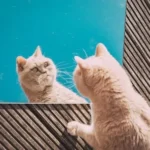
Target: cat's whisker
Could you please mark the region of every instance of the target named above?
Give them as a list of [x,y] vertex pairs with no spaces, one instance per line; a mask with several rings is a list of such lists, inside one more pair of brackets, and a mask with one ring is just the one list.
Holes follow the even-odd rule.
[[74,85],[68,86],[69,89],[71,89],[76,86]]
[[67,81],[67,83],[71,84],[75,84],[71,81]]
[[73,79],[72,78],[61,75],[58,77],[61,77],[63,79],[73,81]]
[[56,66],[57,68],[69,66],[71,64],[64,62],[60,63],[57,63]]
[[[65,78],[61,76],[62,79],[66,81],[66,83],[73,83],[71,78]],[[69,80],[70,80],[70,81],[69,82]]]
[[[69,84],[73,84],[73,80],[72,76],[67,73],[67,75],[66,72],[64,72],[60,71],[57,77],[58,77],[62,78],[65,82],[65,83]],[[66,77],[66,75],[69,76],[70,77]],[[64,74],[63,75],[63,73],[64,73]]]
[[63,62],[56,63],[56,65],[61,65],[59,64],[67,63],[63,61]]
[[75,85],[70,83],[71,84],[66,84],[66,87],[72,88],[76,86]]
[[64,64],[62,65],[58,65],[55,67],[60,68],[65,68],[69,66],[69,64]]
[[73,83],[71,83],[66,86],[70,88],[75,86],[75,84]]
[[66,79],[62,77],[61,78],[67,82],[68,82],[67,79]]
[[68,65],[70,63],[64,63],[60,64],[55,64],[58,66],[64,65]]
[[76,62],[74,58],[72,58],[74,64],[76,67]]
[[86,49],[82,49],[84,53],[86,58],[90,57],[88,56],[86,51],[84,50]]
[[58,73],[59,72],[63,72],[64,74],[64,72],[72,74],[72,72],[68,72],[61,69],[66,69],[64,68],[57,68]]
[[58,68],[61,70],[71,68],[75,67],[75,65],[73,65],[71,66],[62,68]]
[[68,72],[64,71],[61,71],[59,70],[60,73],[70,76],[72,79],[72,74],[71,76]]

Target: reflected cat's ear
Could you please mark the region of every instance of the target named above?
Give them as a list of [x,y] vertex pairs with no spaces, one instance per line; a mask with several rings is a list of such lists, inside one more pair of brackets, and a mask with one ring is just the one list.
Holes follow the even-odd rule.
[[38,56],[42,56],[42,52],[40,46],[37,46],[37,47],[33,55],[33,56],[37,57]]
[[89,66],[86,61],[78,56],[75,56],[74,58],[77,64],[79,65],[80,69],[85,70],[89,69]]
[[24,57],[20,56],[19,55],[16,59],[18,65],[20,65],[24,66],[26,63],[26,59]]
[[101,56],[105,54],[108,54],[109,53],[107,49],[104,44],[100,43],[98,45],[97,43],[95,55],[96,57]]
[[27,61],[24,57],[20,56],[19,55],[16,59],[16,60],[18,67],[19,71],[22,71],[23,69],[24,64],[25,65]]

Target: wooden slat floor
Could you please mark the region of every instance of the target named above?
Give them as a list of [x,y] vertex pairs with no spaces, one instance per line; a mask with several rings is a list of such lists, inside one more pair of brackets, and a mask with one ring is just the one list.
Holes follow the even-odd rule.
[[89,105],[52,105],[43,105],[45,104],[37,105],[25,105],[0,105],[0,113],[1,117],[0,119],[2,123],[1,130],[2,134],[1,141],[3,149],[9,149],[11,150],[16,149],[21,150],[25,149],[30,150],[34,149],[41,150],[39,149],[69,150],[78,149],[80,150],[85,149],[90,150],[91,148],[87,145],[85,143],[82,139],[73,137],[68,134],[66,130],[66,125],[69,121],[73,120],[77,120],[84,123],[89,123],[90,118],[89,109]]
[[[84,105],[28,105],[30,104],[22,105],[8,105],[0,104],[0,150],[58,150],[89,150],[91,149],[81,138],[77,137],[73,137],[69,135],[66,131],[66,123],[72,120],[77,120],[81,122],[88,123],[90,122],[90,108],[88,104]],[[148,101],[150,101],[150,0],[128,0],[127,4],[126,19],[125,39],[124,46],[124,67],[127,71],[129,75],[136,90]]]

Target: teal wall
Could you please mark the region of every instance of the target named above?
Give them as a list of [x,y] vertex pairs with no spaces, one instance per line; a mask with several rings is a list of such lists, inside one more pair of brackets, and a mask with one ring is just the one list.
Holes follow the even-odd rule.
[[[124,34],[125,12],[126,4],[126,0],[2,0],[0,2],[0,64],[0,102],[28,102],[18,82],[16,71],[16,58],[18,55],[22,55],[26,57],[30,56],[33,52],[37,45],[40,45],[45,55],[53,59],[55,63],[63,62],[68,63],[62,67],[67,71],[71,72],[74,68],[75,64],[73,61],[73,56],[77,54],[83,57],[85,57],[83,49],[87,52],[88,55],[92,55],[94,53],[95,47],[98,42],[102,42],[112,51],[110,51],[121,64],[122,62],[123,52]],[[64,82],[67,82],[60,77],[57,79],[68,87],[70,85]]]

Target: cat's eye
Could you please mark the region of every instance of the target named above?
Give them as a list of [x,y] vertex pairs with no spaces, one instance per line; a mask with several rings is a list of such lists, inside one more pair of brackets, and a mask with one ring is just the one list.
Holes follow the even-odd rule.
[[33,72],[37,72],[39,70],[37,69],[39,68],[35,67],[31,69]]
[[44,65],[45,69],[48,65],[49,67],[49,63],[47,62],[45,62]]

